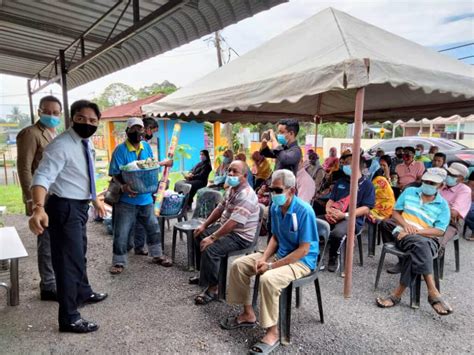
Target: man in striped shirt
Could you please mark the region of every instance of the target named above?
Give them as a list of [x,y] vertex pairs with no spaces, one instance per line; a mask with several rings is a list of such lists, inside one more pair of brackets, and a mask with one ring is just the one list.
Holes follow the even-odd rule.
[[445,199],[437,192],[446,178],[446,170],[438,168],[430,168],[422,177],[422,187],[408,187],[400,196],[394,208],[392,217],[396,224],[391,235],[387,235],[389,228],[383,227],[384,241],[395,242],[398,249],[409,255],[400,260],[400,269],[401,275],[399,285],[391,294],[384,298],[380,297],[376,300],[378,307],[389,308],[398,304],[404,291],[411,283],[417,275],[423,275],[428,289],[428,301],[436,312],[440,315],[446,315],[452,313],[452,308],[445,302],[435,284],[433,273],[433,257],[437,255],[440,246],[438,238],[443,236],[450,222],[449,206]]
[[196,251],[196,264],[200,266],[200,277],[193,277],[188,281],[192,284],[199,284],[205,290],[195,298],[196,305],[202,305],[218,299],[218,277],[221,258],[226,256],[228,252],[248,248],[254,240],[259,220],[259,206],[256,194],[247,181],[248,168],[246,162],[235,160],[230,165],[228,170],[225,184],[229,186],[226,192],[224,201],[218,205],[204,223],[194,231]]

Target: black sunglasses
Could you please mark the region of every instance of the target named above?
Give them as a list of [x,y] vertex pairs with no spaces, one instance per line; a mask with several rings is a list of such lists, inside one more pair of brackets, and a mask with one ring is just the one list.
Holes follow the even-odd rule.
[[269,187],[269,192],[277,194],[279,194],[283,193],[284,189],[282,188],[277,187],[271,188],[273,187]]

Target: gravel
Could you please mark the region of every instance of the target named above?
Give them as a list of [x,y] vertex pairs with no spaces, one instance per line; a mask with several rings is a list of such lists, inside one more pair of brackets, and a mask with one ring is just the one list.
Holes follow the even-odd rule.
[[[59,333],[57,323],[57,303],[39,301],[39,278],[36,265],[35,237],[27,230],[27,217],[16,215],[8,215],[5,224],[16,227],[30,256],[20,261],[20,306],[7,308],[5,293],[0,291],[0,353],[167,353],[243,353],[264,334],[261,328],[231,331],[221,330],[218,323],[222,318],[238,312],[238,308],[217,301],[206,306],[195,306],[193,300],[199,289],[186,282],[192,274],[186,270],[186,247],[184,241],[178,241],[176,265],[170,268],[153,265],[147,257],[129,254],[129,266],[122,275],[113,276],[108,273],[112,255],[112,240],[101,223],[89,222],[88,271],[90,282],[95,291],[109,293],[109,298],[101,303],[85,307],[80,310],[84,318],[96,321],[101,325],[99,331],[85,335]],[[378,292],[373,287],[380,250],[378,246],[375,258],[367,258],[367,247],[364,243],[364,267],[359,266],[356,246],[352,299],[345,299],[342,294],[343,279],[329,272],[321,272],[320,279],[324,307],[325,323],[320,324],[314,289],[308,286],[303,289],[303,303],[300,309],[292,308],[292,345],[279,348],[275,353],[409,353],[473,353],[473,332],[474,308],[471,304],[474,287],[472,272],[474,264],[474,244],[461,239],[460,243],[461,271],[456,274],[454,264],[454,249],[451,243],[447,250],[444,279],[441,283],[442,294],[454,309],[454,313],[446,317],[437,316],[426,301],[426,287],[422,284],[420,309],[410,309],[408,291],[400,305],[391,309],[381,309],[375,306],[375,297],[389,292],[397,283],[399,277],[383,272]],[[165,252],[170,253],[171,232],[167,230]],[[395,259],[387,255],[386,266],[394,263]]]

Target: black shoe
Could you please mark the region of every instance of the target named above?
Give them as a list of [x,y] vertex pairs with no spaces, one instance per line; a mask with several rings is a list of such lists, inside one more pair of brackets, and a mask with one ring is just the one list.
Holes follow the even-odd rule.
[[100,302],[104,300],[108,297],[108,294],[106,293],[99,293],[93,292],[89,297],[89,298],[84,301],[83,304],[89,304],[96,303]]
[[397,264],[391,267],[387,268],[387,273],[392,274],[397,274],[401,273],[401,265],[402,264],[398,263]]
[[58,300],[56,291],[51,291],[41,290],[40,295],[40,299],[43,301],[55,301],[57,302]]
[[148,251],[143,248],[139,249],[135,249],[134,251],[135,255],[147,256],[148,255]]
[[199,276],[192,276],[194,277],[190,277],[188,282],[189,284],[198,285],[199,283]]
[[80,319],[75,322],[71,324],[65,325],[60,325],[59,327],[59,331],[61,332],[82,333],[86,333],[93,332],[99,329],[99,327],[96,323],[87,321],[88,320]]
[[335,272],[337,269],[337,257],[330,257],[328,263],[327,270],[330,272]]

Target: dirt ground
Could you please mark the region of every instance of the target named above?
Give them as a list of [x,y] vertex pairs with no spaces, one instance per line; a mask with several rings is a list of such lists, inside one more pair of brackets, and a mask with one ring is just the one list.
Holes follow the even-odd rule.
[[[176,265],[168,269],[151,264],[147,258],[130,254],[130,267],[120,276],[111,276],[108,272],[112,255],[112,238],[106,234],[103,224],[89,222],[88,275],[94,291],[110,293],[106,301],[80,309],[84,318],[98,322],[101,328],[95,333],[83,335],[59,333],[57,325],[57,303],[39,301],[39,279],[36,264],[35,238],[27,229],[27,217],[12,215],[6,217],[6,225],[16,227],[30,256],[20,261],[20,306],[7,308],[5,293],[0,289],[0,354],[25,353],[202,353],[243,353],[264,334],[260,328],[234,331],[222,331],[217,323],[223,318],[236,313],[238,309],[223,302],[215,302],[206,306],[194,306],[193,297],[199,290],[196,286],[188,285],[187,280],[193,274],[186,271],[185,242],[178,242]],[[326,323],[320,324],[314,289],[309,287],[304,288],[302,308],[292,311],[292,344],[278,349],[277,353],[467,353],[473,352],[474,320],[474,308],[471,303],[474,287],[472,272],[474,265],[474,243],[461,240],[461,272],[454,272],[454,249],[452,244],[448,246],[444,279],[441,284],[441,291],[456,311],[448,317],[437,316],[426,301],[426,288],[422,285],[421,305],[417,310],[409,308],[408,292],[399,306],[391,309],[379,309],[374,302],[376,296],[385,294],[396,285],[398,278],[383,271],[379,291],[374,291],[375,274],[380,251],[378,246],[375,258],[366,258],[363,268],[358,265],[357,248],[355,257],[353,295],[349,300],[342,297],[343,279],[329,272],[322,272],[320,278]],[[171,231],[167,231],[165,252],[170,253]],[[396,260],[387,257],[386,267]],[[368,247],[364,244],[364,257]]]

